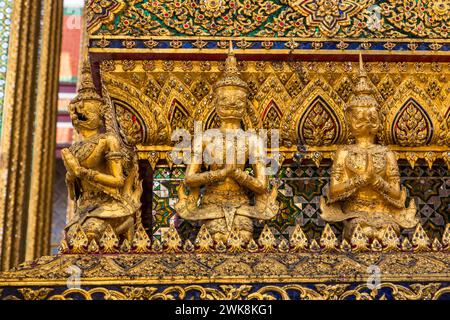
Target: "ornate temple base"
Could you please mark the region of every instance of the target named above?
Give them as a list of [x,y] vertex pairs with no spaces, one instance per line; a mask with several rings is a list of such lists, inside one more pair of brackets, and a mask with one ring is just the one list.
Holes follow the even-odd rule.
[[0,299],[7,299],[450,299],[450,224],[446,229],[440,241],[435,238],[432,242],[419,224],[411,238],[399,239],[391,227],[387,228],[381,241],[375,240],[369,243],[358,225],[349,244],[346,240],[339,241],[328,224],[318,240],[309,240],[298,225],[288,240],[277,241],[266,225],[257,242],[243,243],[236,233],[232,233],[226,244],[213,242],[206,228],[202,227],[194,243],[181,240],[173,225],[164,236],[162,245],[156,238],[152,244],[142,227],[137,229],[131,246],[126,239],[120,244],[112,229],[106,230],[98,246],[94,239],[89,245],[81,227],[69,245],[63,240],[60,255],[43,257],[35,261],[22,264],[16,268],[0,274]]
[[[450,255],[446,252],[435,252],[407,253],[403,252],[327,253],[273,253],[245,253],[229,254],[225,253],[131,254],[101,255],[61,255],[41,258],[33,263],[25,264],[16,269],[2,274],[0,281],[0,298],[5,299],[450,299]],[[78,284],[72,270],[81,270],[81,278]],[[377,281],[373,266],[377,266],[381,273]]]

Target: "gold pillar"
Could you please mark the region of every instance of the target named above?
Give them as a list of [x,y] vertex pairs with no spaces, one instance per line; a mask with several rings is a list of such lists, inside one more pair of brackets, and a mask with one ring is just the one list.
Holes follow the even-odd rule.
[[5,270],[23,261],[48,252],[49,246],[51,203],[53,172],[57,103],[59,55],[62,14],[62,0],[44,0],[40,1],[18,0],[13,3],[12,19],[5,92],[4,117],[1,141],[2,165],[0,204],[0,269]]
[[39,83],[36,103],[35,126],[33,145],[32,172],[33,176],[30,187],[30,201],[28,212],[26,247],[26,260],[30,260],[49,253],[50,246],[53,184],[55,164],[56,130],[58,95],[60,50],[61,46],[63,5],[62,1],[43,0],[44,12],[42,28],[41,51],[39,62]]

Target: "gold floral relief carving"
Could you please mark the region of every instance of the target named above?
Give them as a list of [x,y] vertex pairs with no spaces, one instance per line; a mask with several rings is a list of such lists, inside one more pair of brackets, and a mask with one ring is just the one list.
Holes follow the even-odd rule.
[[346,137],[345,130],[342,124],[344,117],[343,112],[345,103],[332,86],[322,79],[318,78],[308,83],[301,94],[294,101],[291,107],[282,120],[282,134],[284,138],[294,145],[300,138],[304,144],[311,145],[328,145],[339,142],[343,137]]
[[438,138],[441,130],[437,124],[442,122],[442,117],[440,114],[437,103],[431,99],[427,92],[410,79],[406,81],[402,82],[394,94],[384,101],[382,105],[382,113],[386,118],[384,131],[387,135],[387,143],[397,145],[410,147],[419,146],[435,143],[442,144]]
[[205,122],[204,126],[205,130],[212,129],[218,129],[220,126],[221,122],[219,117],[215,111],[213,111],[208,117]]
[[178,129],[188,129],[186,130],[192,129],[193,123],[192,117],[191,117],[189,113],[184,107],[178,100],[174,99],[171,106],[169,116],[172,132]]
[[310,105],[306,110],[299,123],[298,134],[303,144],[315,146],[319,146],[335,144],[338,139],[341,130],[339,122],[333,112],[322,98],[319,95]]
[[[280,127],[281,145],[286,148],[295,148],[299,138],[298,124],[316,96],[320,96],[333,112],[340,123],[342,123],[345,104],[352,94],[352,86],[357,68],[353,62],[309,62],[305,63],[289,62],[246,61],[240,67],[244,80],[249,83],[250,90],[248,110],[242,126],[248,128]],[[220,61],[136,61],[132,66],[127,62],[110,60],[102,64],[102,78],[112,97],[124,101],[129,101],[130,107],[136,115],[142,113],[145,135],[145,145],[170,147],[170,143],[156,136],[150,137],[152,132],[157,132],[169,138],[172,130],[171,119],[179,118],[180,114],[173,118],[172,102],[176,100],[181,104],[193,120],[202,121],[204,125],[208,121],[210,127],[214,121],[211,90],[211,84],[217,80],[223,67]],[[394,145],[393,134],[400,135],[392,130],[395,117],[408,99],[412,98],[419,104],[430,119],[433,129],[433,137],[424,145],[433,146],[440,146],[437,155],[441,157],[443,146],[448,145],[449,137],[446,120],[449,93],[448,84],[448,65],[441,63],[377,63],[371,62],[364,65],[376,89],[375,96],[381,106],[380,115],[385,126],[380,132],[378,139],[380,143]],[[267,117],[263,115],[271,101],[275,102],[281,112],[281,121],[278,127],[277,117]],[[343,126],[336,143],[348,142],[349,138],[345,126]],[[399,141],[399,146],[409,144]],[[418,153],[419,158],[423,157],[423,153]],[[325,141],[325,146],[331,142]],[[309,141],[316,144],[320,142]]]
[[128,109],[142,118],[144,126],[143,130],[146,134],[142,139],[144,144],[167,144],[170,138],[170,128],[167,115],[159,105],[138,89],[132,83],[123,81],[123,79],[117,78],[108,74],[103,76],[103,81],[105,88],[113,101],[116,100],[124,102],[126,101]]
[[415,100],[409,99],[399,111],[392,125],[393,130],[392,134],[394,143],[403,146],[417,146],[426,145],[431,140],[433,128],[430,120],[425,112]]
[[280,127],[282,114],[277,104],[273,101],[271,101],[269,105],[266,108],[265,112],[263,113],[262,126],[264,129],[269,130],[272,128],[275,129],[279,129]]
[[135,114],[129,109],[125,103],[118,101],[112,101],[115,108],[115,112],[121,132],[124,136],[129,144],[133,144],[142,143],[145,135],[144,130],[144,126],[143,121],[139,118],[139,114]]

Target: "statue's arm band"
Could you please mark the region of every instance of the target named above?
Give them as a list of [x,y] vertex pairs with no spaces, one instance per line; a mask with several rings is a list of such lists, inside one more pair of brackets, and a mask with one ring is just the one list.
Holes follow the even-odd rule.
[[237,173],[236,171],[237,177],[237,182],[242,185],[250,189],[255,192],[262,192],[266,191],[266,188],[264,184],[257,179],[242,171],[238,171]]
[[329,194],[329,203],[331,203],[339,201],[346,199],[355,193],[360,187],[364,185],[364,181],[360,176],[351,178],[344,183],[343,192],[336,196],[332,197]]
[[221,180],[221,176],[214,172],[208,172],[204,173],[201,173],[193,175],[189,177],[186,177],[186,181],[187,185],[194,186],[199,186],[203,184],[205,184],[209,185],[220,181]]
[[122,159],[124,156],[125,155],[121,152],[110,152],[106,154],[105,158],[108,160],[113,160]]
[[89,181],[95,181],[95,178],[97,174],[97,172],[91,169],[82,168],[81,174],[83,178],[84,178]]
[[383,197],[387,201],[394,206],[398,208],[403,208],[405,200],[403,196],[402,195],[404,194],[401,194],[399,199],[396,199],[391,196],[391,192],[392,188],[391,185],[382,178],[378,176],[373,186],[374,189],[380,193]]

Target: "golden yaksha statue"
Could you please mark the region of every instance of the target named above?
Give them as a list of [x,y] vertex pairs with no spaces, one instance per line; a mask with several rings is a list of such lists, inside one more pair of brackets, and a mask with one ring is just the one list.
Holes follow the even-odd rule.
[[400,186],[399,172],[395,154],[387,147],[375,143],[377,133],[381,127],[378,103],[375,98],[362,64],[362,58],[360,55],[360,69],[357,84],[345,110],[345,120],[348,127],[355,140],[355,144],[339,146],[335,154],[327,202],[322,196],[321,203],[321,216],[323,220],[330,222],[337,222],[344,221],[344,237],[349,239],[358,223],[368,238],[381,238],[385,228],[390,225],[398,232],[403,228],[413,228],[419,222],[416,216],[416,208],[413,199],[405,208],[406,190]]
[[74,202],[74,215],[65,228],[69,239],[79,223],[90,241],[94,238],[97,242],[109,224],[117,234],[126,237],[130,241],[134,231],[134,225],[140,209],[140,198],[142,191],[141,181],[139,179],[136,154],[124,144],[119,135],[117,123],[113,124],[115,117],[110,103],[106,103],[97,93],[93,84],[89,63],[85,61],[82,71],[80,87],[77,96],[70,102],[69,109],[73,125],[79,134],[80,141],[76,142],[69,148],[62,150],[62,157],[67,170],[66,181],[70,197]]
[[[214,97],[213,102],[221,124],[218,130],[219,138],[215,140],[213,145],[206,146],[203,142],[199,147],[201,154],[194,152],[194,161],[187,166],[185,180],[179,189],[179,201],[174,208],[180,217],[187,220],[202,220],[215,242],[227,240],[232,230],[238,234],[244,242],[253,238],[253,219],[266,220],[273,218],[278,213],[277,192],[276,185],[269,192],[269,184],[264,160],[262,155],[265,150],[261,142],[252,144],[251,139],[244,139],[243,143],[229,137],[239,136],[239,132],[243,133],[241,123],[246,111],[248,100],[248,84],[240,78],[235,57],[231,48],[226,60],[224,73],[214,86]],[[203,154],[203,159],[224,159],[224,162],[209,164],[209,170],[201,171],[205,166],[201,159]],[[244,171],[246,163],[250,163],[255,174],[251,175]],[[225,154],[231,154],[238,155],[230,160]],[[189,195],[186,191],[185,185],[189,186]],[[204,194],[200,193],[200,187],[204,190]]]

